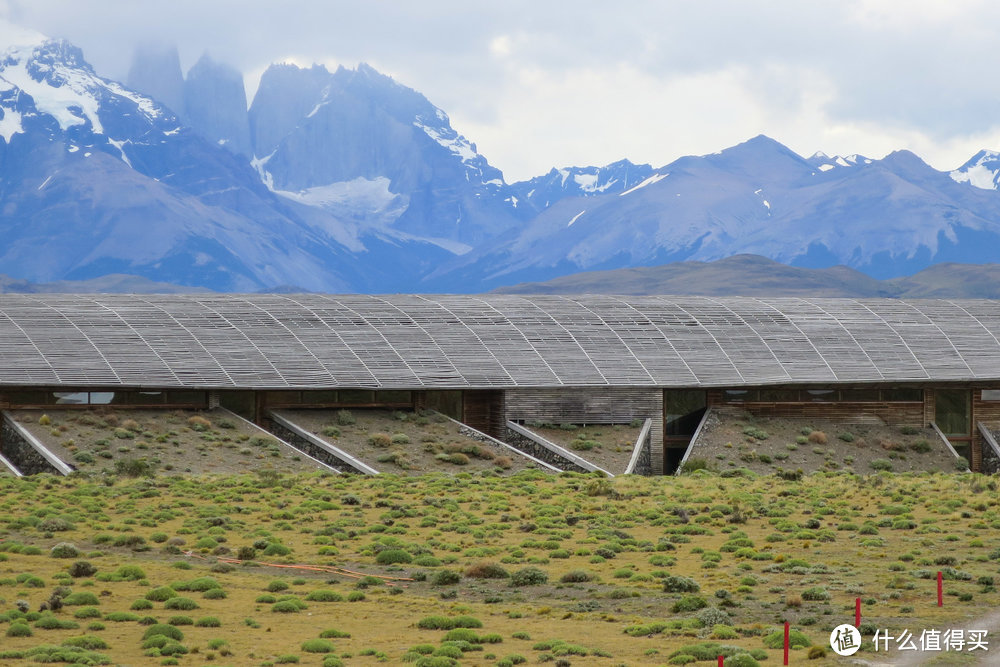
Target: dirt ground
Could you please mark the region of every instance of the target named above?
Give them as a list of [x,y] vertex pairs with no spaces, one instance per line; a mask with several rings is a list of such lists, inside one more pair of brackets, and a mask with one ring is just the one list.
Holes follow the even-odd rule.
[[[503,474],[511,474],[529,467],[536,467],[534,463],[512,451],[494,444],[479,442],[461,433],[459,425],[436,413],[419,415],[413,412],[372,409],[355,409],[348,411],[315,409],[277,411],[282,416],[381,472],[408,475],[418,475],[436,471],[452,473],[467,471],[497,470]],[[349,412],[350,419],[341,416],[341,412]]]
[[635,427],[623,424],[609,425],[578,425],[572,424],[556,426],[552,425],[539,426],[528,424],[526,428],[548,440],[567,449],[597,466],[615,475],[623,474],[630,460],[635,442],[641,430],[641,425]]
[[230,474],[269,469],[282,473],[294,473],[328,469],[281,442],[270,434],[221,410],[158,410],[146,409],[122,411],[106,409],[76,410],[47,410],[12,410],[14,418],[58,457],[82,471],[115,473],[117,468],[132,464],[139,470],[144,462],[158,474]]
[[740,409],[714,409],[688,458],[687,465],[705,465],[720,472],[735,468],[747,468],[759,474],[773,474],[780,471],[848,470],[861,474],[870,474],[882,470],[897,472],[916,471],[955,472],[957,460],[932,429],[902,429],[889,426],[874,417],[866,424],[840,424],[826,420],[801,420],[756,418]]

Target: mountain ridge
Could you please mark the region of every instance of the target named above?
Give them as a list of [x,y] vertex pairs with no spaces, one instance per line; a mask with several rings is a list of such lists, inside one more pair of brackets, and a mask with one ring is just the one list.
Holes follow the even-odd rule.
[[0,251],[0,271],[37,282],[90,278],[112,273],[137,274],[149,280],[222,290],[254,291],[292,285],[311,291],[485,291],[506,284],[544,281],[561,275],[690,261],[705,262],[751,253],[803,270],[844,265],[878,279],[913,275],[939,262],[989,264],[1000,245],[1000,154],[983,150],[952,172],[936,171],[910,151],[896,151],[880,159],[817,153],[806,159],[765,134],[709,155],[685,156],[659,167],[622,160],[607,165],[553,168],[543,175],[509,185],[473,142],[452,127],[448,114],[415,90],[361,62],[355,69],[274,65],[266,71],[249,109],[239,73],[205,55],[183,77],[175,48],[138,54],[129,78],[147,90],[158,72],[168,105],[95,73],[76,46],[24,30],[0,56],[0,230],[7,244]]

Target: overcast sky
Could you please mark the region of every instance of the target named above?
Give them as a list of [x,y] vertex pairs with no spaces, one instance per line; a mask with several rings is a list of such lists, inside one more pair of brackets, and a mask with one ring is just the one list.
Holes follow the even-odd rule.
[[190,67],[204,51],[243,70],[249,94],[269,62],[354,66],[363,61],[418,91],[449,114],[454,126],[512,181],[543,173],[553,166],[605,164],[623,157],[660,166],[683,155],[711,153],[763,132],[799,153],[858,154],[879,158],[895,149],[911,149],[937,169],[954,169],[982,148],[1000,149],[1000,48],[1000,2],[971,0],[700,0],[539,2],[518,0],[490,3],[462,0],[169,0],[0,0],[0,14],[15,22],[76,43],[101,75],[124,80],[136,42],[177,43],[184,68]]

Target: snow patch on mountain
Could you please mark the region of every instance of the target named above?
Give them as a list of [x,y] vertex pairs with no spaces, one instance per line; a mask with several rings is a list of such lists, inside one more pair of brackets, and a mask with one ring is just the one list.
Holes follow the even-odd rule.
[[471,143],[463,136],[448,127],[433,127],[427,124],[422,117],[418,116],[413,125],[419,128],[440,145],[459,157],[463,163],[468,164],[480,157]]
[[4,65],[0,78],[11,87],[15,87],[32,98],[37,110],[56,119],[63,132],[73,126],[82,125],[89,121],[94,134],[104,134],[98,115],[99,104],[92,91],[94,76],[76,69],[47,65],[32,68],[34,72],[52,74],[42,79],[35,79],[29,71],[29,64],[35,64],[33,56],[38,52],[36,47],[30,51],[16,47],[6,52]]
[[581,211],[577,214],[567,223],[567,227],[572,226],[586,211],[587,210],[582,210],[584,211]]
[[647,186],[652,185],[669,176],[669,173],[665,173],[661,174],[654,174],[633,187],[619,194],[620,197],[630,194]]
[[949,174],[952,179],[960,183],[967,183],[977,188],[989,190],[996,190],[1000,181],[1000,153],[993,151],[983,150],[958,169],[951,171]]
[[0,118],[0,136],[4,139],[5,143],[9,144],[13,135],[19,133],[23,133],[24,131],[21,121],[22,115],[15,110],[0,107],[0,114],[3,114]]

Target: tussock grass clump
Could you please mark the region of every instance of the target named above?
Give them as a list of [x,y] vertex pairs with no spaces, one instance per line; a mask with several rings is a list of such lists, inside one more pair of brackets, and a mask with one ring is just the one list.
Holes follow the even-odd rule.
[[465,576],[469,578],[484,579],[502,579],[510,577],[510,573],[503,567],[497,563],[487,562],[481,562],[470,566],[465,571]]
[[451,630],[457,628],[479,628],[483,627],[482,621],[474,617],[466,615],[461,615],[453,617],[435,615],[426,617],[417,622],[417,628],[426,629]]
[[335,645],[331,642],[325,639],[309,639],[302,643],[301,650],[308,653],[319,653],[323,654],[335,652],[336,648]]
[[161,586],[151,590],[145,595],[145,599],[154,602],[164,602],[170,599],[178,596],[178,593],[172,588],[168,586]]
[[822,445],[827,443],[828,439],[826,433],[822,431],[814,430],[809,433],[806,440],[810,443]]
[[183,597],[174,597],[166,601],[164,605],[164,609],[187,611],[199,608],[197,602],[189,598]]
[[72,593],[62,599],[63,604],[67,606],[99,606],[99,601],[96,595],[88,591],[81,591]]
[[381,565],[398,564],[407,564],[412,562],[413,558],[410,553],[402,549],[387,549],[377,553],[375,562]]
[[530,567],[514,572],[511,577],[510,584],[513,587],[519,587],[543,585],[548,582],[548,576],[546,572],[536,567]]
[[212,426],[211,422],[206,418],[199,416],[192,416],[187,420],[187,424],[190,429],[197,432],[204,432],[210,430]]

